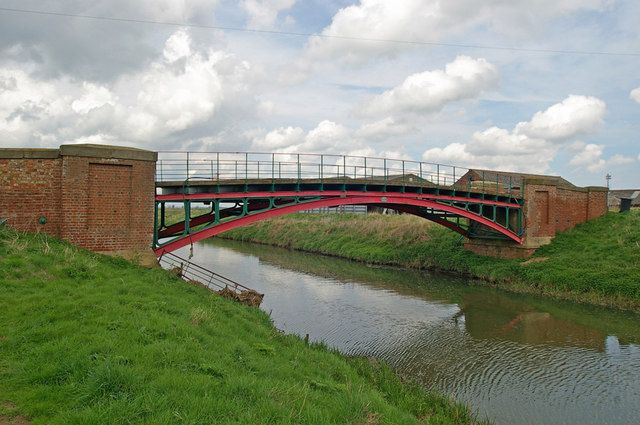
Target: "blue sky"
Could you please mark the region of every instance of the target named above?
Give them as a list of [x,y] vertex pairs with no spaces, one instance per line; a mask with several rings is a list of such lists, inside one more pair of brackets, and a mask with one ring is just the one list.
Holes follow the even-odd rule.
[[[628,0],[442,0],[383,1],[221,0],[62,1],[6,0],[1,7],[35,11],[277,31],[418,42],[413,44],[273,34],[87,19],[0,10],[0,146],[57,146],[64,143],[118,143],[150,149],[237,150],[332,153],[398,157],[516,171],[559,174],[580,185],[603,185],[606,172],[613,174],[612,187],[640,187],[640,89],[640,65],[640,3]],[[629,55],[577,54],[429,45],[420,42],[511,47],[544,50],[633,53]]]

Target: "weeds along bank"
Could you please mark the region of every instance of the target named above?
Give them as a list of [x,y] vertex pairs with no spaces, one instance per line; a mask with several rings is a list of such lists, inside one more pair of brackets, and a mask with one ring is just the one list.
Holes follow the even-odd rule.
[[640,311],[640,210],[635,210],[628,213],[611,213],[556,236],[552,243],[539,249],[529,260],[506,260],[479,256],[463,249],[461,236],[443,227],[417,217],[407,215],[299,214],[270,219],[224,233],[221,237],[319,253],[370,263],[416,268],[434,269],[472,276],[513,291],[535,293],[587,303]]
[[298,423],[409,424],[413,423],[468,424],[475,422],[465,407],[400,381],[386,366],[372,360],[347,358],[318,345],[307,345],[298,337],[280,334],[263,311],[231,302],[201,288],[187,284],[161,269],[144,269],[122,260],[96,255],[42,235],[21,235],[0,227],[0,423],[68,424],[143,423],[227,423],[250,424]]

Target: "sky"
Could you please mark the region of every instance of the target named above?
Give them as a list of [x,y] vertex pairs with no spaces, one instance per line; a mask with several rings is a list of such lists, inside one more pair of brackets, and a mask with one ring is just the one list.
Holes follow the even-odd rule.
[[99,143],[131,146],[153,150],[230,151],[321,153],[378,156],[511,171],[560,175],[579,185],[606,185],[605,175],[610,172],[612,188],[640,188],[640,2],[633,0],[316,0],[110,0],[3,0],[0,4],[0,147],[55,147],[69,143]]

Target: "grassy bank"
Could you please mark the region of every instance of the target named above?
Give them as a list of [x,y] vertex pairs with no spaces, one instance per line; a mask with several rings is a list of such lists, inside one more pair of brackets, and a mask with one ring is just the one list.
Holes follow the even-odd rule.
[[342,257],[363,262],[448,271],[476,277],[513,291],[535,293],[582,302],[640,311],[640,211],[635,210],[627,214],[611,213],[558,235],[550,245],[540,248],[530,260],[506,260],[478,256],[463,249],[461,235],[422,219],[407,215],[400,216],[333,214],[329,215],[311,214],[299,214],[272,219],[224,233],[221,237],[267,244]]
[[298,337],[279,334],[263,311],[233,303],[196,286],[191,286],[161,270],[147,270],[121,260],[95,255],[41,235],[22,236],[0,227],[0,424],[126,424],[300,423],[407,424],[416,423],[453,424],[474,423],[466,408],[399,380],[386,366],[372,360],[347,358],[318,345],[308,345]]

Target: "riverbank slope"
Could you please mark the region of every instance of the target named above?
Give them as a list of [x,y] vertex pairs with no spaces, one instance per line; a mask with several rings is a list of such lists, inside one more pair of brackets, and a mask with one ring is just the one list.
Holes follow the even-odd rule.
[[640,211],[636,210],[625,214],[611,213],[559,234],[552,243],[539,249],[529,260],[509,260],[478,256],[463,249],[461,236],[443,227],[417,217],[406,215],[296,214],[263,221],[224,233],[221,237],[319,253],[375,264],[382,264],[413,268],[433,269],[471,276],[512,291],[539,294],[586,303],[640,311]]
[[265,312],[229,301],[202,288],[190,285],[160,269],[147,270],[121,260],[93,254],[41,234],[25,236],[0,227],[0,423],[28,424],[189,423],[300,423],[407,424],[411,423],[464,424],[475,423],[466,408],[438,395],[428,394],[414,385],[402,383],[389,368],[373,360],[347,358],[318,345],[308,345],[296,336],[283,335],[274,328]]

